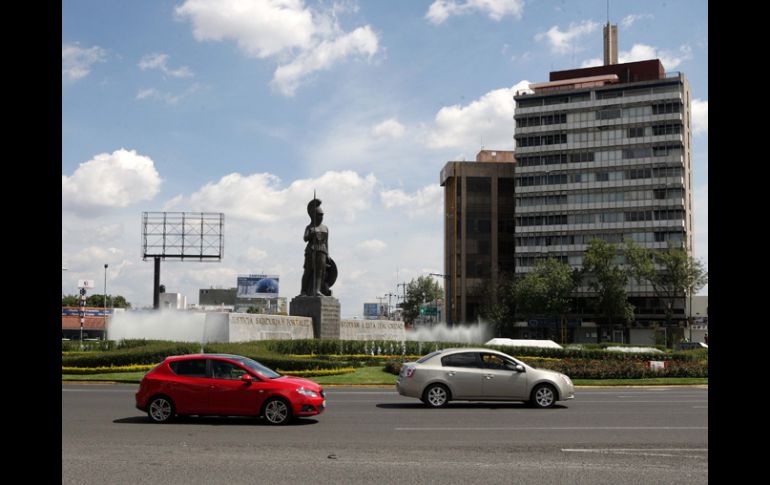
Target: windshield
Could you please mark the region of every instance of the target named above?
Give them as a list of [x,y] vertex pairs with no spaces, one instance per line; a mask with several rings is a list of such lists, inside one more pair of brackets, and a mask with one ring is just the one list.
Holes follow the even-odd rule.
[[240,363],[264,377],[271,379],[281,377],[281,374],[278,373],[251,359],[247,358],[244,358],[239,360]]

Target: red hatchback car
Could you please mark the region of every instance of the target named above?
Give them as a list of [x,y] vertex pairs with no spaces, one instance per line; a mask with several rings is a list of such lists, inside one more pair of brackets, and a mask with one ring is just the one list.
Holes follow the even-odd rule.
[[167,422],[177,415],[262,416],[271,424],[279,425],[287,423],[295,417],[318,415],[326,409],[325,393],[320,385],[307,379],[283,376],[247,357],[223,354],[198,354],[169,357],[146,374],[141,381],[139,390],[136,394],[136,407],[140,410],[146,412],[152,421],[159,423]]

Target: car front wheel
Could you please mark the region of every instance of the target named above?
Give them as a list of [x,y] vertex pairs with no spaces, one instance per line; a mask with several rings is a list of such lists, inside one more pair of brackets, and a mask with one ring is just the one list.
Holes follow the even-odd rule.
[[264,413],[263,413],[266,420],[273,425],[280,425],[288,423],[291,419],[292,413],[288,403],[281,399],[275,398],[270,400],[265,404]]
[[427,405],[434,408],[437,408],[446,406],[450,399],[450,394],[448,389],[444,386],[440,384],[433,384],[426,388],[424,392],[422,401]]
[[548,408],[553,406],[556,401],[556,393],[553,387],[547,384],[540,384],[533,389],[530,402],[534,407],[541,408]]
[[174,417],[175,411],[173,402],[168,398],[164,396],[155,396],[150,402],[148,406],[148,416],[153,422],[160,423],[165,423],[170,421]]

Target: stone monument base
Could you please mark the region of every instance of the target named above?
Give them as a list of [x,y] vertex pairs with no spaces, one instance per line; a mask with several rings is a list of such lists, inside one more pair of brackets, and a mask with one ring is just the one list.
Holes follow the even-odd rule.
[[298,316],[311,317],[313,322],[314,337],[322,339],[340,339],[340,303],[336,298],[328,296],[305,296],[301,295],[291,299],[289,313],[292,316]]

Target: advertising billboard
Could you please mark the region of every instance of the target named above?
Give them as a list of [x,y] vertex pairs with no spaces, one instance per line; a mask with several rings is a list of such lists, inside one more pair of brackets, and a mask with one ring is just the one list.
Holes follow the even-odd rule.
[[237,287],[236,298],[251,299],[271,297],[277,297],[279,292],[279,275],[246,275],[237,277]]
[[365,319],[373,319],[375,320],[379,318],[380,314],[380,303],[364,303],[364,312],[363,314]]

